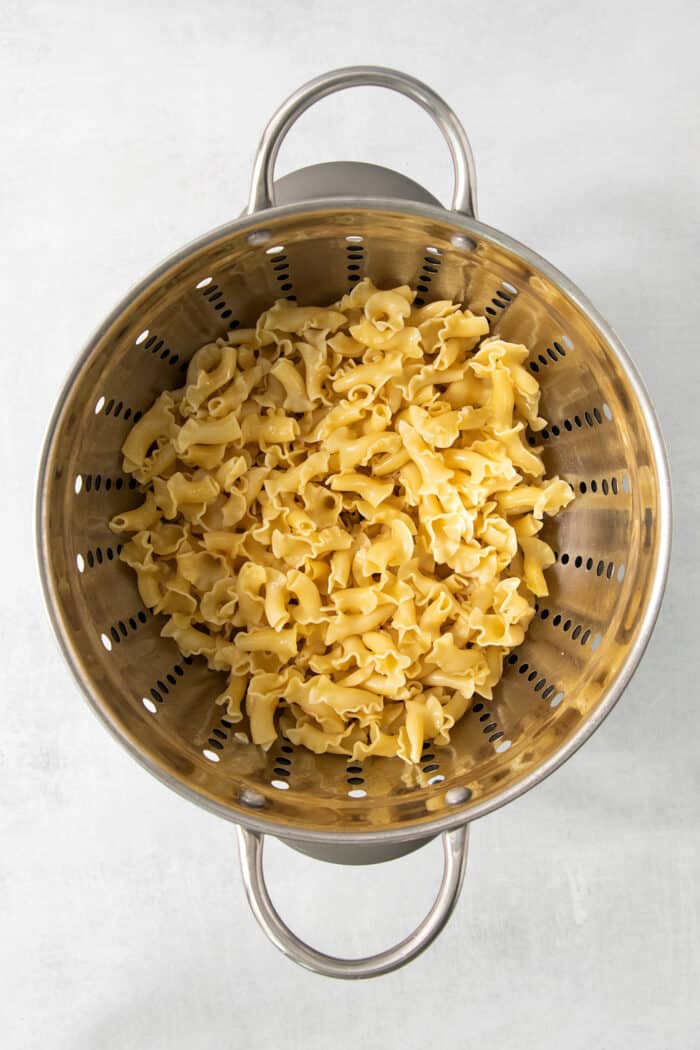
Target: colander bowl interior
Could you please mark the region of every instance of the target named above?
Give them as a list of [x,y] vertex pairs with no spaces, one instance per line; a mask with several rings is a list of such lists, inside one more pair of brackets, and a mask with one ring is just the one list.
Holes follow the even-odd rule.
[[[284,207],[230,224],[198,240],[162,265],[126,297],[94,336],[66,384],[51,425],[41,471],[38,522],[41,566],[49,607],[62,646],[94,709],[136,757],[170,786],[231,820],[294,838],[411,838],[482,814],[527,789],[558,765],[584,740],[612,707],[641,656],[660,603],[668,553],[669,497],[663,448],[648,400],[620,343],[576,289],[549,265],[519,244],[478,222],[430,206],[375,199],[364,203],[337,201]],[[551,594],[541,600],[525,641],[506,661],[504,677],[490,702],[476,697],[445,748],[426,747],[419,767],[376,757],[359,764],[338,756],[316,756],[281,739],[268,753],[234,738],[237,729],[211,701],[222,686],[202,660],[183,658],[172,641],[159,637],[163,621],[142,606],[132,571],[119,561],[119,538],[109,531],[109,518],[141,501],[133,482],[122,472],[120,448],[128,429],[161,391],[181,385],[189,357],[199,346],[237,326],[247,326],[280,295],[303,303],[329,304],[366,274],[381,288],[403,282],[417,290],[417,303],[450,297],[489,317],[492,332],[530,347],[528,366],[541,385],[547,429],[529,441],[543,446],[547,473],[563,476],[575,489],[576,500],[542,532],[557,554],[547,577]],[[459,787],[461,805],[448,805]]]

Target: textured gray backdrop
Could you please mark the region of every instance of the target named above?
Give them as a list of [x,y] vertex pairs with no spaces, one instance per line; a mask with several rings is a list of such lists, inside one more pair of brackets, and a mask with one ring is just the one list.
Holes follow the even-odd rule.
[[[1,616],[3,721],[0,733],[0,1041],[7,1050],[173,1050],[196,1047],[291,1050],[497,1047],[501,1050],[689,1050],[700,1045],[698,906],[700,843],[698,648],[698,219],[698,7],[692,1],[634,2],[354,0],[350,3],[196,0],[5,0],[1,13],[0,138],[4,148],[0,263],[3,463]],[[270,947],[248,913],[238,875],[232,828],[179,799],[142,772],[110,739],[84,704],[54,645],[40,601],[32,545],[31,504],[43,429],[66,371],[86,337],[133,281],[177,246],[242,209],[256,139],[273,108],[299,83],[328,68],[355,62],[383,63],[406,69],[433,84],[464,119],[476,153],[482,218],[535,248],[578,282],[626,341],[652,393],[669,445],[675,482],[674,568],[659,628],[633,684],[600,732],[563,769],[532,793],[474,827],[467,883],[456,916],[434,948],[406,970],[368,984],[340,985],[298,971]],[[269,879],[285,915],[316,944],[351,953],[378,949],[407,931],[427,906],[438,878],[439,847],[376,869],[345,870],[314,863],[273,844],[268,848]],[[403,99],[367,90],[327,101],[303,119],[282,152],[281,169],[337,158],[367,159],[397,167],[448,198],[449,167],[442,142],[426,118]]]

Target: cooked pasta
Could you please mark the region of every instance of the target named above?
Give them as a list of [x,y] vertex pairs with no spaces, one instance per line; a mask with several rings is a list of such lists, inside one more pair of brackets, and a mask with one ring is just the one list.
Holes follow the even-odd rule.
[[426,741],[444,745],[475,694],[490,699],[509,651],[522,642],[538,597],[548,593],[544,571],[554,562],[551,548],[538,536],[545,515],[555,515],[574,498],[570,486],[558,477],[546,478],[540,448],[528,446],[525,430],[541,431],[538,383],[523,366],[528,348],[489,336],[488,321],[447,300],[417,307],[407,286],[380,291],[365,279],[329,309],[279,300],[254,325],[203,347],[190,360],[183,388],[163,393],[129,433],[123,445],[124,469],[140,483],[144,503],[111,519],[114,532],[133,534],[120,556],[136,573],[143,602],[166,619],[162,631],[187,655],[200,655],[229,678],[218,699],[234,724],[245,720],[251,741],[267,750],[280,735],[317,753],[394,756],[416,764]]

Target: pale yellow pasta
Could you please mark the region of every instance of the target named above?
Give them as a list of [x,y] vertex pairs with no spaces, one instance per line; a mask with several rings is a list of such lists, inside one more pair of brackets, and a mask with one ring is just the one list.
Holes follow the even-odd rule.
[[365,279],[329,308],[278,301],[251,326],[214,341],[193,354],[182,389],[163,393],[130,431],[123,445],[124,467],[141,486],[142,502],[111,520],[113,531],[132,534],[119,556],[135,572],[143,603],[166,618],[162,631],[187,655],[201,656],[228,680],[212,698],[235,724],[247,720],[235,740],[269,749],[280,735],[317,753],[390,757],[418,764],[425,744],[444,745],[476,695],[491,699],[510,649],[522,643],[538,597],[548,594],[545,572],[555,561],[551,548],[540,536],[544,517],[558,514],[574,496],[567,481],[546,476],[541,450],[526,433],[542,430],[539,385],[526,366],[528,348],[489,336],[489,321],[446,299],[418,307],[407,285],[382,291]]
[[193,445],[224,445],[238,440],[241,436],[241,427],[236,412],[234,411],[222,418],[199,419],[194,417],[189,418],[180,428],[174,441],[175,451],[179,454],[186,452]]
[[235,375],[238,357],[236,349],[226,344],[225,340],[218,340],[216,343],[203,347],[192,357],[187,370],[187,384],[182,401],[183,415],[195,410],[217,390],[223,386]]
[[131,429],[125,440],[122,448],[125,470],[131,472],[134,468],[144,464],[149,449],[156,440],[162,438],[173,438],[179,432],[174,413],[176,401],[172,395],[166,392],[160,395],[151,407]]

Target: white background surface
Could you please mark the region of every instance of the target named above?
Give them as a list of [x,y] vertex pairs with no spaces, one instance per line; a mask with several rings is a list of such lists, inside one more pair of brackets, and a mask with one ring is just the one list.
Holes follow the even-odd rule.
[[[194,1047],[302,1049],[407,1047],[604,1050],[700,1047],[698,915],[700,794],[697,607],[698,423],[698,15],[695,3],[457,2],[322,2],[123,0],[119,3],[5,0],[1,12],[0,135],[4,147],[0,278],[3,385],[2,579],[3,725],[0,734],[0,1044],[8,1050],[174,1050]],[[465,121],[477,157],[481,217],[547,256],[584,289],[629,345],[658,407],[675,475],[676,536],[672,576],[661,620],[641,669],[603,729],[555,776],[524,798],[476,825],[464,895],[448,930],[427,954],[397,975],[354,986],[324,981],[295,968],[266,943],[243,902],[231,827],[169,793],[120,750],[88,711],[53,642],[39,594],[32,539],[33,486],[43,431],[66,371],[88,335],[130,285],[171,250],[242,209],[256,140],[272,109],[297,85],[323,70],[357,61],[402,67],[433,84]],[[438,845],[391,865],[357,871],[318,864],[273,844],[267,850],[269,878],[284,914],[319,946],[354,954],[379,949],[407,931],[427,906],[438,880]],[[330,99],[301,121],[282,152],[281,171],[323,159],[366,159],[396,167],[448,198],[449,170],[445,149],[426,117],[404,100],[367,90]]]

